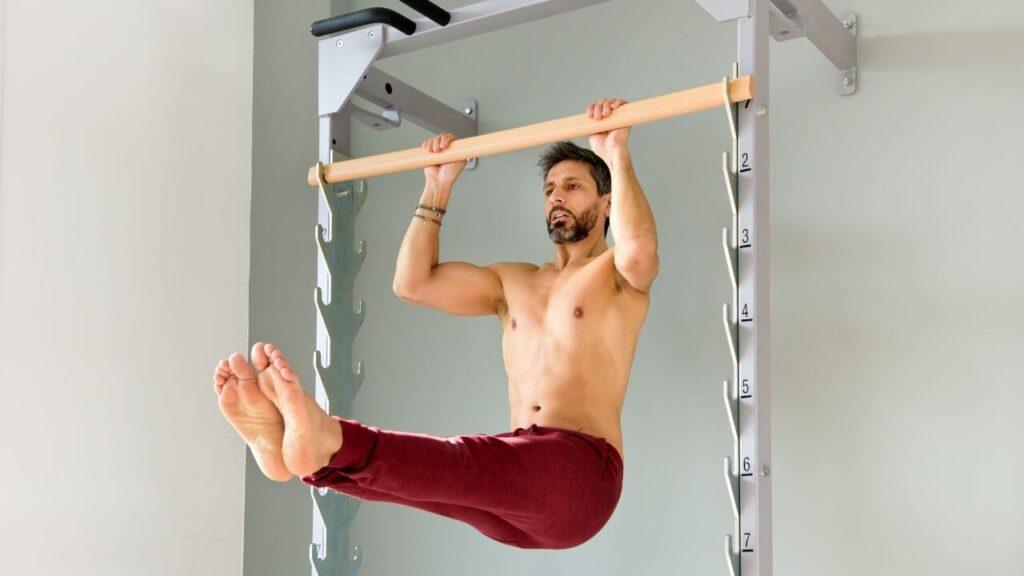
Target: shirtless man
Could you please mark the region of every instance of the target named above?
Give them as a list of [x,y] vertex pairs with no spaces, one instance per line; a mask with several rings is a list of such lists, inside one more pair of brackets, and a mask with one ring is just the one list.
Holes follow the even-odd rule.
[[[250,447],[262,471],[271,479],[285,481],[297,474],[307,484],[329,487],[362,499],[395,502],[463,520],[497,541],[525,548],[568,548],[591,538],[609,518],[621,490],[623,452],[620,417],[637,340],[648,309],[649,292],[659,268],[655,220],[633,171],[627,144],[630,128],[623,128],[590,135],[591,152],[566,141],[555,144],[542,156],[544,212],[555,261],[540,265],[510,261],[480,267],[466,262],[439,262],[438,228],[455,181],[467,162],[454,162],[425,168],[426,186],[398,254],[393,290],[403,300],[462,316],[497,315],[503,329],[503,354],[508,380],[512,432],[439,438],[385,430],[327,414],[299,384],[298,376],[272,344],[256,343],[251,352],[252,368],[240,353],[221,361],[215,372],[215,387],[223,413]],[[626,101],[606,98],[587,106],[587,116],[600,121]],[[455,135],[443,134],[426,140],[422,146],[433,153],[446,149]],[[609,249],[604,238],[610,225],[616,243]],[[583,486],[609,486],[589,493]]]

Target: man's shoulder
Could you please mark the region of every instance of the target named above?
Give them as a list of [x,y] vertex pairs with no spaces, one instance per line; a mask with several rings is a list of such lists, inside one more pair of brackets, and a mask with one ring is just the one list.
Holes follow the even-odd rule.
[[486,266],[499,273],[508,272],[506,273],[527,272],[532,272],[538,270],[541,266],[527,262],[495,262]]
[[529,281],[530,277],[540,269],[538,265],[527,262],[497,262],[486,266],[496,273],[503,284],[507,286],[520,283]]

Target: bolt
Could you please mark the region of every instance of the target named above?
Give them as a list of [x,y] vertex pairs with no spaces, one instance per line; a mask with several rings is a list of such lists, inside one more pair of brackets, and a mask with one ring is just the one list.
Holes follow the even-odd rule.
[[761,117],[767,115],[767,111],[766,107],[762,106],[761,106],[756,109],[756,116]]
[[845,87],[851,87],[853,83],[852,79],[848,77],[844,77],[842,81],[842,85]]
[[854,23],[852,19],[844,19],[842,23],[843,23],[844,28],[848,30],[852,29],[854,25]]
[[368,34],[369,38],[371,39],[375,38],[376,34],[374,30],[370,30]]
[[472,115],[473,111],[473,108],[468,106],[466,107],[465,107],[464,111],[466,115]]
[[763,465],[760,471],[760,475],[763,477],[768,477],[770,474],[770,469],[768,465]]
[[336,46],[340,48],[341,47],[343,46],[343,41],[342,39],[338,39],[336,42]]

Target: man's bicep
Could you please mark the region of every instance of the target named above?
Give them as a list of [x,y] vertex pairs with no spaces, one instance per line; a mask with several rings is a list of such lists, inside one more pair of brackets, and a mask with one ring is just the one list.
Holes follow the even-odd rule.
[[479,266],[466,262],[450,261],[441,263],[434,267],[428,281],[424,282],[410,299],[415,303],[455,315],[466,316],[482,316],[496,313],[498,301],[503,297],[501,278],[492,266]]

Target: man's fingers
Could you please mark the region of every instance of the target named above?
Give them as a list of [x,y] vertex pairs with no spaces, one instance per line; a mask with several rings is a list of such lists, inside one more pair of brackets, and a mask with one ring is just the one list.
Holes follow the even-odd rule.
[[454,138],[454,134],[450,133],[446,133],[439,137],[439,151],[442,151],[446,149],[450,143]]

